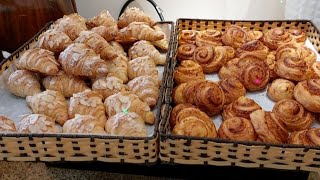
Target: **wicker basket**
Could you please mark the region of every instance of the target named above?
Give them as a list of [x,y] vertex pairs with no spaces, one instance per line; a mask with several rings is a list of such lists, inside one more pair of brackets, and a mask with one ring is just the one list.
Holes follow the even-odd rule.
[[172,92],[174,84],[173,79],[173,72],[176,65],[176,53],[178,45],[177,37],[181,30],[203,30],[211,28],[223,31],[229,26],[234,24],[248,28],[252,30],[256,30],[265,31],[269,29],[281,26],[288,29],[294,27],[305,31],[309,39],[318,52],[320,53],[320,34],[318,30],[311,21],[304,20],[292,21],[235,21],[213,20],[185,19],[177,19],[174,41],[172,48],[172,65],[169,77],[165,101],[166,102],[165,115],[160,124],[160,159],[165,163],[190,164],[198,164],[222,166],[260,167],[295,170],[316,171],[320,171],[320,147],[307,147],[299,145],[261,143],[257,142],[245,142],[225,140],[217,138],[200,138],[185,136],[179,136],[171,134],[169,120],[170,113],[172,109]]
[[[166,63],[163,75],[163,81],[160,90],[160,94],[157,105],[158,111],[154,128],[153,133],[151,137],[125,137],[101,135],[92,135],[58,134],[26,134],[12,133],[0,134],[0,160],[13,161],[98,161],[109,162],[145,164],[153,165],[158,159],[158,132],[159,122],[162,117],[164,98],[165,81],[169,71],[169,61],[170,53],[167,53],[167,63]],[[17,59],[24,51],[29,49],[38,39],[39,35],[48,29],[51,28],[52,22],[50,22],[31,39],[15,52],[7,59],[0,63],[0,76],[2,73],[6,74],[15,59]],[[158,22],[161,24],[167,24],[171,26],[170,46],[171,46],[174,29],[174,22]]]

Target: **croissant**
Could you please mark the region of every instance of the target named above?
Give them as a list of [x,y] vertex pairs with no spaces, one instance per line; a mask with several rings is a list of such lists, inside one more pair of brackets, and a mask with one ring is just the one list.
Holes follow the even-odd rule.
[[15,95],[20,97],[24,97],[33,95],[41,92],[40,88],[40,84],[35,74],[34,73],[27,70],[16,70],[10,75],[7,81],[7,87],[10,92]]
[[222,66],[229,60],[234,57],[234,52],[233,48],[226,46],[219,46],[215,47],[209,46],[200,46],[202,47],[197,47],[195,50],[193,59],[200,64],[203,69],[204,73],[211,73],[219,71]]
[[129,81],[128,86],[129,90],[136,94],[142,101],[146,103],[151,107],[156,105],[159,95],[159,87],[158,82],[154,80],[151,76],[141,76]]
[[55,121],[61,125],[65,124],[64,123],[68,118],[68,107],[67,102],[64,96],[59,91],[47,90],[40,93],[36,94],[32,96],[27,96],[26,99],[27,103],[31,108],[33,112],[33,113],[46,115],[50,117]]
[[126,113],[122,112],[121,112],[109,117],[109,118],[105,126],[106,131],[108,134],[122,136],[143,137],[147,136],[147,129],[145,124],[141,116],[133,112]]
[[129,25],[130,23],[135,22],[143,22],[147,24],[147,25],[151,27],[155,25],[156,23],[156,21],[151,18],[151,17],[147,15],[142,11],[138,8],[134,7],[130,7],[132,8],[127,8],[124,12],[119,18],[118,22],[118,26],[119,28],[123,28]]
[[293,92],[295,87],[294,83],[288,80],[284,79],[277,79],[272,82],[267,91],[267,94],[269,98],[276,102],[285,99],[293,99]]
[[306,34],[302,31],[298,29],[289,29],[289,31],[288,31],[296,42],[299,43],[304,44],[307,38]]
[[202,46],[206,45],[215,47],[216,46],[222,46],[222,42],[221,39],[222,33],[220,31],[212,29],[209,29],[201,31],[196,35],[196,39],[195,41],[197,46]]
[[[171,129],[173,129],[173,128],[176,124],[177,120],[178,122],[177,118],[178,114],[183,110],[189,108],[197,108],[193,105],[188,103],[180,103],[182,104],[178,104],[175,106],[174,107],[171,112],[169,121],[171,126]],[[210,122],[211,120],[209,116]],[[200,114],[202,114],[201,112]]]
[[192,60],[194,56],[195,51],[197,47],[196,45],[192,44],[183,44],[179,46],[177,52],[177,60],[181,61],[186,60]]
[[129,58],[130,59],[134,59],[140,57],[147,56],[154,61],[156,65],[164,65],[166,61],[166,55],[160,54],[160,53],[150,42],[143,40],[142,40],[132,44],[134,45],[130,47],[128,52]]
[[162,32],[164,34],[164,38],[160,40],[151,42],[154,46],[164,51],[167,51],[169,48],[169,43],[167,39],[168,39],[166,35],[163,31],[162,28],[157,25],[156,25],[152,28],[156,31]]
[[13,121],[7,117],[2,115],[0,115],[0,132],[16,132],[16,127]]
[[153,60],[148,57],[149,56],[145,56],[143,57],[139,57],[131,60],[128,64],[128,76],[131,80],[135,78],[140,76],[149,75],[157,82],[159,81],[159,77],[157,67],[156,69],[156,65]]
[[84,44],[80,43],[74,43],[69,46],[62,52],[60,53],[59,57],[59,61],[63,68],[66,73],[78,76],[84,76],[95,77],[105,75],[108,73],[108,67],[105,61],[101,59],[100,58],[94,51],[88,48],[89,47]]
[[180,32],[178,37],[178,41],[179,45],[186,44],[194,44],[195,46],[196,42],[196,37],[198,33],[198,31],[192,30],[183,30],[181,31]]
[[109,60],[113,59],[117,57],[117,51],[104,39],[99,35],[98,34],[91,31],[82,31],[79,36],[75,41],[77,43],[83,43],[95,51],[95,53],[100,54],[100,57],[105,60]]
[[197,63],[191,60],[184,60],[186,61],[182,61],[179,65],[174,71],[174,79],[176,84],[179,84],[195,80],[205,80],[205,75],[204,75],[202,67]]
[[292,42],[293,38],[292,37],[288,31],[281,27],[277,27],[269,30],[264,34],[263,38],[263,42],[268,48],[272,50],[276,50],[280,45],[285,44],[291,42]]
[[272,110],[276,117],[282,121],[287,126],[290,131],[298,131],[303,130],[309,128],[315,119],[315,116],[311,113],[305,110],[301,104],[294,100],[287,99],[283,99],[283,100],[277,102],[274,106]]
[[240,57],[245,53],[253,53],[258,56],[262,59],[266,59],[269,53],[269,48],[262,43],[262,42],[258,40],[254,40],[243,44],[236,50],[236,57]]
[[108,76],[113,76],[118,78],[122,80],[124,84],[128,82],[128,58],[125,56],[121,54],[118,54],[118,57],[112,60],[106,61],[108,72]]
[[288,136],[288,132],[285,125],[274,113],[270,112],[266,112],[262,110],[256,110],[250,114],[250,118],[253,125],[255,131],[258,135],[262,142],[275,143],[285,143],[287,140]]
[[318,113],[320,112],[320,79],[309,79],[311,80],[306,80],[298,83],[295,88],[293,94],[295,99],[305,108],[309,111],[313,112]]
[[246,90],[244,86],[242,84],[237,78],[231,77],[232,78],[227,78],[220,81],[219,84],[222,89],[223,89],[225,96],[225,105],[227,105],[238,99],[239,97],[244,96],[245,96]]
[[127,53],[125,51],[123,46],[119,43],[115,41],[111,41],[109,42],[112,47],[116,50],[118,54],[122,54],[123,56],[127,56]]
[[255,111],[261,109],[262,109],[255,101],[244,96],[242,96],[230,104],[223,110],[222,114],[221,114],[224,120],[231,119],[229,118],[236,117],[241,117],[246,119],[250,119],[250,114]]
[[69,36],[71,40],[75,40],[79,35],[81,31],[86,31],[87,29],[85,22],[86,20],[82,17],[76,13],[72,13],[74,14],[65,15],[61,18],[56,21],[54,27],[56,29],[63,32]]
[[319,135],[320,133],[320,129],[318,128],[310,128],[310,129],[299,131],[298,131],[291,133],[288,139],[288,143],[291,144],[296,144],[308,146],[319,146],[320,144],[320,139]]
[[51,117],[41,114],[32,114],[28,115],[24,115],[18,125],[17,132],[26,133],[59,133],[62,131],[57,127],[56,126],[54,121]]
[[250,120],[240,117],[232,117],[234,118],[227,119],[223,121],[218,130],[218,135],[220,138],[233,140],[246,141],[255,141],[257,138],[257,134],[256,134],[253,126]]
[[81,92],[73,95],[70,99],[69,107],[68,111],[70,118],[74,118],[76,114],[85,115],[90,115],[95,117],[97,122],[96,123],[97,126],[104,127],[106,122],[107,118],[105,114],[105,108],[103,104],[102,98],[103,98],[100,94],[94,91],[88,90]]
[[173,129],[173,134],[178,135],[183,135],[199,137],[209,137],[213,138],[217,137],[217,133],[213,123],[211,125],[213,126],[208,126],[208,123],[207,123],[200,119],[194,116],[189,116],[191,117],[187,117],[179,121]]
[[155,118],[154,114],[153,113],[147,103],[144,102],[139,99],[138,96],[129,91],[125,92],[120,92],[111,96],[110,96],[105,100],[104,105],[105,105],[108,116],[112,116],[118,113],[123,112],[134,112],[141,116],[146,123],[150,124],[154,124]]
[[75,117],[65,122],[63,126],[63,132],[66,133],[78,133],[89,134],[87,133],[94,134],[106,134],[106,132],[104,130],[104,125],[102,128],[101,126],[96,118],[96,117],[89,115],[82,115],[76,114]]
[[120,30],[115,38],[116,41],[118,42],[125,43],[129,43],[134,42],[139,40],[156,41],[164,39],[164,33],[159,31],[156,31],[150,27],[146,24],[142,22],[132,22],[126,27]]
[[310,78],[315,79],[316,79],[320,78],[320,62],[318,61],[317,61],[313,63],[311,67],[311,73]]
[[37,48],[33,48],[35,49],[30,49],[24,52],[23,54],[15,63],[18,69],[24,69],[49,75],[54,75],[58,73],[59,69],[59,64],[56,60],[53,52],[43,49]]
[[249,38],[246,30],[240,27],[235,25],[231,25],[231,26],[227,28],[227,29],[222,36],[222,43],[227,46],[230,46],[236,49],[240,47],[243,44],[249,41],[250,40]]
[[48,76],[43,79],[42,83],[45,88],[49,90],[59,91],[61,93],[66,97],[70,97],[74,94],[89,89],[89,88],[84,81],[80,78],[75,76],[69,75],[62,71],[61,71],[56,75],[52,76]]
[[44,33],[39,36],[38,40],[37,47],[41,48],[46,49],[55,53],[60,53],[72,43],[72,41],[69,37],[68,35],[61,31],[59,31],[55,29],[49,29]]
[[92,90],[98,92],[102,97],[103,95],[103,99],[105,99],[110,96],[116,93],[120,92],[124,90],[127,90],[127,86],[124,84],[122,80],[116,77],[110,76],[109,77],[105,77],[99,78],[95,81],[93,82],[92,86]]

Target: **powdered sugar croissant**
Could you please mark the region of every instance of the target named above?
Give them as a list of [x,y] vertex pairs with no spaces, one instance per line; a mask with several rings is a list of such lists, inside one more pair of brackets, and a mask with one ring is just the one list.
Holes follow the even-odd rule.
[[148,75],[152,76],[153,79],[159,82],[158,71],[154,62],[154,61],[147,56],[143,56],[145,57],[139,57],[129,61],[128,66],[128,73],[129,79],[133,79],[140,76]]
[[160,53],[150,42],[144,40],[134,43],[130,48],[128,52],[129,58],[129,59],[133,59],[139,57],[148,56],[154,61],[156,65],[164,65],[166,60],[166,56]]
[[124,84],[122,80],[116,77],[110,76],[108,77],[103,77],[96,80],[94,82],[92,85],[92,90],[96,91],[97,92],[101,95],[102,95],[104,99],[116,93],[127,90],[127,86]]
[[[166,34],[164,32],[164,38],[160,40],[156,41],[152,41],[151,43],[155,46],[159,48],[164,51],[167,51],[169,47],[169,42],[168,42]],[[155,30],[161,32],[163,32],[162,28],[157,25],[156,25],[152,28]]]
[[24,52],[23,54],[15,63],[18,69],[24,69],[49,75],[54,75],[58,73],[59,69],[59,64],[56,60],[53,52],[44,49],[38,48],[33,48],[35,49],[30,49]]
[[124,84],[128,82],[128,58],[125,56],[121,54],[118,54],[118,57],[112,60],[106,61],[108,72],[108,76],[113,76],[118,78],[122,80]]
[[41,92],[40,88],[40,84],[35,74],[27,70],[17,70],[11,74],[8,79],[7,84],[8,90],[13,94],[20,97],[24,97],[33,95]]
[[61,52],[68,46],[72,43],[72,41],[69,37],[68,35],[61,31],[59,31],[55,29],[50,29],[46,31],[46,32],[39,36],[39,41],[38,39],[37,47],[38,47],[49,50],[55,53],[59,53]]
[[147,24],[147,25],[151,27],[156,24],[156,21],[155,21],[138,8],[134,7],[130,7],[132,8],[127,8],[124,12],[119,18],[118,25],[119,28],[123,28],[129,25],[130,23],[135,22],[143,22]]
[[24,115],[19,123],[17,131],[23,133],[60,133],[61,131],[61,129],[56,126],[54,121],[51,117],[41,114],[32,114],[28,115]]
[[7,117],[2,115],[0,115],[0,132],[16,132],[16,127],[13,121]]
[[89,115],[82,115],[76,114],[75,117],[67,121],[63,126],[63,132],[66,133],[81,133],[88,134],[86,133],[95,134],[106,134],[105,130],[104,132],[104,127],[101,127],[96,119],[96,117]]
[[81,31],[83,31],[87,30],[86,24],[85,23],[85,19],[76,13],[75,13],[68,15],[64,15],[63,18],[58,19],[55,23],[54,28],[65,33],[69,36],[71,40],[75,40],[79,35]]

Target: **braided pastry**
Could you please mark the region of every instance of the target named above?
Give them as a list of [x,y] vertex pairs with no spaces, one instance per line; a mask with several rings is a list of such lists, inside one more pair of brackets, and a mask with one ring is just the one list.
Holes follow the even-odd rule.
[[61,131],[57,126],[56,128],[55,123],[54,121],[51,117],[41,114],[29,114],[31,115],[26,115],[22,116],[21,120],[18,125],[17,132],[24,133],[60,133]]
[[143,57],[139,57],[131,60],[128,64],[128,76],[130,80],[140,76],[149,75],[157,82],[159,81],[159,77],[157,67],[156,69],[156,65],[153,60],[148,57],[149,56],[145,56]]
[[56,29],[59,31],[61,31],[68,35],[72,41],[76,39],[79,35],[81,31],[86,31],[87,29],[85,22],[86,20],[78,14],[76,13],[72,13],[74,14],[65,15],[61,18],[56,21],[54,27]]
[[293,41],[293,39],[289,32],[283,28],[282,27],[279,27],[268,30],[263,37],[263,41],[266,46],[272,50],[276,50],[280,45],[288,43]]
[[263,109],[254,101],[244,96],[241,96],[226,107],[221,114],[224,120],[229,119],[233,117],[241,117],[246,119],[250,119],[250,114],[255,111],[261,109]]
[[197,46],[202,46],[206,45],[211,46],[222,46],[221,38],[222,34],[220,31],[215,30],[211,29],[207,29],[207,30],[200,31],[196,36],[196,40],[195,41]]
[[63,132],[66,133],[73,133],[92,134],[106,134],[106,132],[104,130],[104,125],[102,128],[98,123],[98,119],[97,121],[96,117],[89,115],[84,115],[76,114],[75,117],[65,122],[65,123],[63,126]]
[[178,41],[179,45],[186,44],[194,44],[195,46],[196,42],[196,37],[198,33],[197,31],[193,30],[183,30],[181,31],[180,32],[178,37]]
[[183,109],[192,108],[197,108],[193,105],[188,103],[180,103],[182,104],[178,104],[175,106],[174,107],[171,112],[169,121],[171,126],[171,129],[173,129],[173,127],[177,124],[175,123],[179,120],[177,120],[177,116]]
[[119,92],[124,91],[128,89],[126,85],[124,84],[122,80],[116,77],[110,76],[106,77],[99,78],[93,82],[92,86],[92,90],[97,92],[105,99],[110,96]]
[[289,29],[289,31],[288,31],[296,42],[299,43],[304,44],[307,38],[306,34],[302,31],[297,29]]
[[288,80],[284,79],[277,79],[272,82],[267,91],[267,94],[269,98],[276,102],[285,99],[293,99],[293,92],[295,87],[294,83]]
[[68,35],[61,31],[59,31],[55,29],[49,29],[44,33],[39,36],[38,41],[36,46],[40,48],[46,49],[55,53],[60,53],[72,43],[72,41],[69,37]]
[[309,111],[319,113],[320,111],[320,79],[309,79],[311,80],[306,80],[298,83],[295,88],[293,93],[294,97],[299,103],[303,105],[303,107],[307,109]]
[[123,28],[129,25],[130,23],[135,22],[143,22],[147,24],[147,25],[151,27],[155,25],[156,23],[156,21],[151,18],[151,17],[147,15],[142,11],[139,8],[133,7],[129,8],[127,8],[119,18],[118,22],[117,24],[119,28]]
[[224,34],[222,36],[222,43],[225,45],[230,46],[236,49],[240,47],[243,44],[249,41],[250,40],[249,38],[246,30],[240,27],[235,25],[230,25],[232,26],[228,27]]
[[296,144],[308,146],[320,146],[320,138],[319,133],[320,135],[320,129],[318,128],[310,128],[310,129],[299,131],[298,131],[291,133],[288,139],[288,143],[292,144]]
[[204,74],[201,66],[195,62],[191,60],[187,60],[180,62],[179,66],[174,70],[174,79],[176,84],[179,84],[195,80],[205,80],[205,76]]
[[244,96],[245,96],[246,90],[244,86],[242,84],[237,78],[232,77],[230,78],[226,78],[219,82],[220,87],[223,89],[225,96],[225,105],[227,105],[238,99],[239,97]]
[[0,115],[0,132],[16,132],[16,127],[13,121],[7,117],[2,115]]
[[278,118],[287,126],[290,131],[296,131],[303,130],[309,128],[315,119],[315,116],[311,113],[304,109],[302,105],[297,102],[298,101],[288,99],[284,99],[276,103],[273,108],[272,111],[275,115]]
[[181,61],[186,60],[191,60],[193,59],[196,48],[197,48],[196,45],[192,44],[183,44],[179,46],[177,52],[177,60]]
[[246,141],[254,141],[257,139],[257,135],[254,130],[254,128],[250,120],[244,118],[238,117],[232,117],[234,118],[227,119],[223,121],[218,130],[218,135],[220,138],[233,140]]

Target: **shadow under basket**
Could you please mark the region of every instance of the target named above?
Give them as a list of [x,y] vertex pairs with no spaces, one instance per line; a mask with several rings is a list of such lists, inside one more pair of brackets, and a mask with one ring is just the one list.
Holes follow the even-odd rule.
[[178,43],[178,35],[181,30],[196,30],[215,29],[223,32],[231,25],[236,25],[247,28],[251,30],[257,30],[265,32],[269,29],[277,27],[283,27],[287,29],[294,27],[304,31],[317,52],[320,53],[320,35],[319,31],[311,21],[305,20],[275,21],[244,21],[222,20],[183,19],[177,19],[172,51],[172,59],[171,70],[167,82],[167,91],[165,97],[165,116],[160,123],[160,158],[163,163],[176,164],[197,164],[221,166],[236,166],[252,168],[267,168],[291,170],[316,171],[320,171],[320,147],[308,147],[300,145],[280,144],[274,144],[258,142],[247,142],[227,140],[216,138],[204,138],[185,136],[172,135],[169,120],[171,111],[173,107],[172,92],[174,87],[173,74],[174,70],[177,65],[176,58]]

